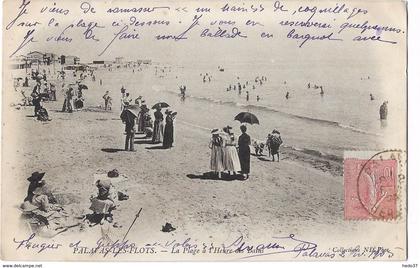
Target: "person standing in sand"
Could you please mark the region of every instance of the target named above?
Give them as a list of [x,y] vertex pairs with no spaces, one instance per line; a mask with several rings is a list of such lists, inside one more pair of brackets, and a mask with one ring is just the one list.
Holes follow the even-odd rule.
[[381,105],[379,110],[380,118],[381,120],[385,120],[387,119],[388,111],[388,101],[384,101],[382,105]]
[[209,147],[211,150],[210,169],[217,174],[217,175],[220,180],[221,176],[221,172],[225,169],[223,163],[223,144],[224,146],[223,138],[221,137],[218,129],[213,129],[212,132],[212,136],[211,140],[209,144]]
[[140,133],[144,133],[145,129],[145,114],[150,110],[147,107],[146,103],[145,105],[145,100],[141,100],[140,109],[140,111],[138,117],[138,132]]
[[249,178],[250,168],[250,149],[249,147],[251,143],[251,139],[249,135],[246,133],[247,129],[245,125],[241,125],[240,129],[242,133],[239,137],[238,141],[239,153],[239,157],[241,168],[241,173],[245,175],[247,180]]
[[163,143],[163,147],[166,148],[170,148],[173,146],[174,136],[174,116],[175,116],[173,112],[169,110],[168,110],[165,112],[166,116],[166,120],[165,118],[166,123],[164,128]]
[[225,136],[225,145],[223,148],[223,165],[225,170],[230,174],[231,171],[234,175],[237,172],[241,171],[241,167],[238,154],[235,145],[235,141],[234,134],[230,131],[233,127],[227,126],[222,129],[225,133],[224,138]]
[[152,140],[153,143],[158,143],[162,142],[164,125],[163,124],[163,115],[161,111],[161,107],[159,106],[158,106],[154,114],[155,118],[154,125]]
[[109,107],[109,102],[111,98],[109,95],[109,91],[106,91],[103,97],[105,104],[104,102],[105,108],[105,110],[109,110],[107,109],[111,107]]
[[135,117],[133,116],[127,116],[126,120],[124,121],[125,125],[126,138],[125,141],[125,151],[134,151],[134,145],[135,127]]

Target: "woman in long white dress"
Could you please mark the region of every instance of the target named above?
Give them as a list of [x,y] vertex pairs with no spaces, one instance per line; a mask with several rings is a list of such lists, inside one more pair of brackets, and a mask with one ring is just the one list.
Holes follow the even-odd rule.
[[209,144],[209,147],[211,150],[210,168],[213,172],[217,173],[219,180],[221,177],[221,172],[224,171],[223,158],[223,151],[224,141],[219,132],[216,128],[215,130],[212,131],[212,138]]
[[230,132],[231,126],[226,126],[228,127],[223,128],[225,140],[225,145],[223,148],[223,163],[225,171],[228,171],[228,173],[233,172],[234,175],[237,172],[241,171],[241,168],[238,154],[236,148],[235,140],[234,138],[234,134]]

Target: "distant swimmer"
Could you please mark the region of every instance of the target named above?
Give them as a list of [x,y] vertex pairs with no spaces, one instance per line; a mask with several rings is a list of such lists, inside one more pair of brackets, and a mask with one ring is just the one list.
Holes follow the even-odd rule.
[[257,102],[261,101],[260,100],[260,98],[258,94],[256,98]]
[[370,93],[370,99],[371,101],[375,100],[375,99],[372,93]]
[[307,88],[310,89],[311,87],[310,83],[308,83]]
[[290,96],[289,92],[287,92],[285,98],[288,99],[290,98]]
[[320,86],[320,95],[323,96],[324,95],[324,91],[322,86]]
[[249,91],[246,91],[246,101],[249,101]]
[[382,120],[386,120],[387,119],[388,111],[388,106],[387,108],[388,101],[385,101],[380,107],[379,111],[380,115],[380,119]]

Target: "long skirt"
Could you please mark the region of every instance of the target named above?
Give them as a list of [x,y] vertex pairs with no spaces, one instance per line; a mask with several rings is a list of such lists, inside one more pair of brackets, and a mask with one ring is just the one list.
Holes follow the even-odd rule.
[[226,171],[232,171],[234,172],[241,171],[241,167],[239,157],[236,149],[235,146],[227,146],[223,148],[224,153],[223,162],[224,167]]
[[138,132],[143,133],[144,133],[145,129],[144,114],[145,113],[139,113],[138,124]]
[[249,146],[245,146],[243,147],[239,147],[239,157],[241,168],[242,173],[245,174],[249,174],[250,170],[250,150]]
[[221,146],[213,146],[211,152],[210,168],[211,170],[216,172],[220,172],[224,171],[223,158],[223,151]]
[[154,124],[153,134],[152,138],[152,142],[154,142],[158,143],[162,142],[163,136],[163,132],[164,128],[163,121],[155,121]]
[[163,143],[163,147],[168,148],[172,147],[173,143],[173,125],[166,124],[165,128],[164,129]]

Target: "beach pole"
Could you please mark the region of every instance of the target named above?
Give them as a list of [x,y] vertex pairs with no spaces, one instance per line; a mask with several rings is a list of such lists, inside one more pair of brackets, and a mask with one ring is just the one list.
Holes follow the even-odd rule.
[[128,234],[135,222],[136,222],[137,218],[139,218],[140,214],[142,210],[142,208],[140,208],[140,209],[137,214],[136,214],[134,219],[132,223],[128,229],[122,241],[126,241],[125,240]]

